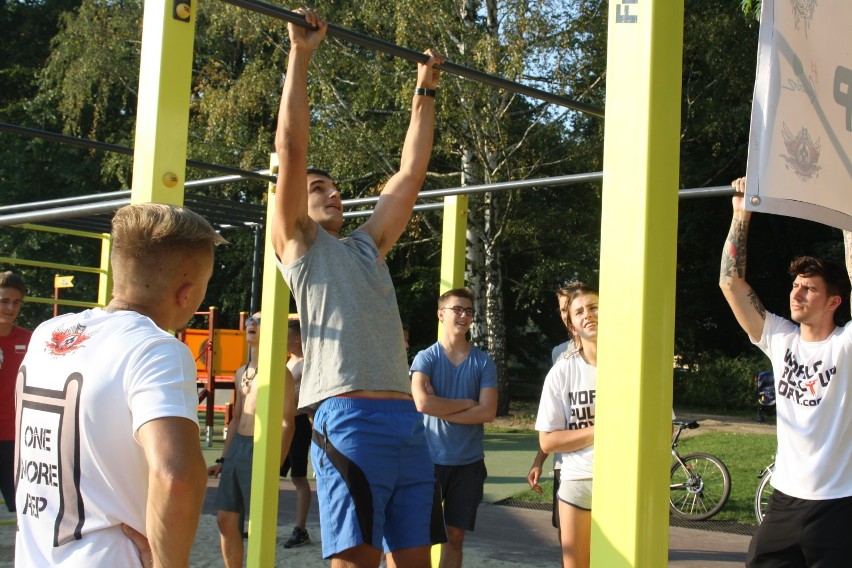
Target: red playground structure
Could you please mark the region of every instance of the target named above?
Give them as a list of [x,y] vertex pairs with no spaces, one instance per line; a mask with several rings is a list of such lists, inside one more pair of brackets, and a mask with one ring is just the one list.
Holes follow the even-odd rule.
[[[223,412],[225,416],[224,428],[226,433],[233,414],[233,404],[235,399],[234,384],[234,377],[238,368],[246,361],[247,351],[244,328],[247,315],[244,311],[240,315],[240,329],[218,329],[219,309],[211,306],[207,312],[196,312],[196,316],[206,317],[208,325],[207,329],[194,329],[188,328],[179,332],[178,336],[196,356],[196,361],[199,410],[205,414],[205,441],[207,447],[211,447],[214,433],[214,412]],[[230,402],[223,404],[217,404],[215,391],[223,389],[230,390]]]

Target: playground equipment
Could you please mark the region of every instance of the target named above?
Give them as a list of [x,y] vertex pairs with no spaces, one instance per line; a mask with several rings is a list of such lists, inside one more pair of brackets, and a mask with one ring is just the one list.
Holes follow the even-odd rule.
[[[671,364],[673,318],[649,317],[643,291],[656,290],[658,313],[673,314],[675,253],[677,165],[678,115],[670,110],[678,106],[680,94],[683,2],[669,4],[611,0],[609,14],[606,136],[601,281],[601,294],[613,299],[610,313],[621,320],[601,342],[621,346],[619,361],[601,359],[601,377],[636,377],[629,383],[602,380],[601,399],[611,397],[612,404],[600,413],[628,419],[631,434],[663,429],[661,408],[669,411],[671,398],[647,396],[647,392],[667,393],[659,384]],[[144,17],[132,202],[153,201],[183,204],[186,159],[187,124],[194,29],[193,6],[181,4],[191,15],[147,1]],[[664,454],[666,448],[651,436],[626,436],[621,422],[601,418],[599,463],[605,477],[599,487],[616,484],[624,490],[597,501],[592,544],[595,566],[660,565],[664,563],[667,510],[657,505],[663,496],[664,462],[656,468],[639,469],[640,456]],[[280,405],[268,404],[282,394],[277,384],[260,382],[267,396],[259,402],[257,418],[260,430],[255,451],[255,486],[252,500],[255,523],[249,547],[249,565],[273,565],[278,484],[275,428],[263,428],[280,420]],[[445,206],[445,238],[441,282],[442,289],[462,284],[466,205],[462,196],[453,196]],[[287,300],[268,254],[264,275],[264,313],[276,313]],[[260,359],[261,369],[281,370],[270,349]],[[267,326],[260,341],[268,344],[282,335],[277,326]],[[260,12],[277,18],[282,14]]]
[[[245,340],[244,324],[246,316],[244,312],[240,314],[240,328],[236,330],[218,328],[219,320],[219,309],[211,306],[208,311],[196,312],[195,316],[206,317],[208,325],[207,329],[196,329],[188,328],[178,333],[178,338],[185,343],[196,356],[197,379],[199,408],[205,413],[205,445],[211,448],[214,434],[214,419],[216,411],[225,413],[225,433],[233,416],[233,406],[235,398],[234,387],[234,376],[247,357],[247,346]],[[216,390],[231,390],[230,402],[224,405],[216,405]]]
[[[95,302],[64,299],[60,299],[57,294],[52,298],[45,298],[29,296],[25,300],[32,303],[53,304],[55,308],[60,305],[82,308],[100,307],[106,305],[110,297],[112,286],[112,276],[109,264],[109,259],[111,248],[111,241],[108,233],[103,233],[25,224],[23,228],[36,231],[57,233],[72,236],[88,238],[101,241],[101,258],[99,267],[81,266],[0,256],[0,263],[37,268],[49,269],[55,271],[94,274],[98,276],[98,296]],[[57,315],[56,310],[53,315]]]

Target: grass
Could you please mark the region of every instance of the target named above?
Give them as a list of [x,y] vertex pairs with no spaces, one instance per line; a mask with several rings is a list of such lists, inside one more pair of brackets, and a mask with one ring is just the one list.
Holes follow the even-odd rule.
[[[712,520],[737,522],[747,524],[757,524],[752,507],[759,476],[764,468],[773,460],[776,446],[776,436],[769,434],[756,434],[713,432],[708,432],[695,435],[679,441],[678,450],[682,456],[696,452],[710,453],[720,458],[728,468],[732,481],[732,489],[730,498],[724,507]],[[530,502],[551,502],[553,487],[552,479],[540,484],[544,492],[540,495],[529,490],[513,495],[514,499]]]

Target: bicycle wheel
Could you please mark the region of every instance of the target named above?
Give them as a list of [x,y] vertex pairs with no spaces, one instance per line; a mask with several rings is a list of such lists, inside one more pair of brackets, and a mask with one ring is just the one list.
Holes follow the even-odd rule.
[[670,511],[676,516],[682,519],[694,521],[706,520],[720,511],[729,498],[731,489],[731,479],[728,469],[720,459],[710,454],[702,453],[694,453],[682,457],[683,465],[677,462],[672,465],[670,480]]
[[754,509],[758,525],[762,523],[770,498],[774,490],[770,483],[771,478],[774,470],[774,463],[766,468],[760,479],[756,492],[754,502]]

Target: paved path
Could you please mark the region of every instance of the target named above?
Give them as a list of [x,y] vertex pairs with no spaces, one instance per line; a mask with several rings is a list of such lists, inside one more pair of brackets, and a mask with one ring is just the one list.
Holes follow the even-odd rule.
[[[477,529],[466,540],[465,567],[485,566],[517,567],[530,566],[560,566],[559,549],[549,511],[516,508],[493,504],[527,488],[526,474],[537,448],[537,435],[533,432],[514,432],[510,433],[491,433],[486,436],[486,463],[489,473],[485,489],[485,499],[478,512]],[[725,568],[742,567],[750,537],[718,532],[672,527],[669,531],[669,566],[675,568]],[[282,480],[281,485],[278,524],[288,528],[293,525],[294,495],[290,481]],[[203,512],[214,515],[213,497],[217,483],[212,480]],[[318,514],[315,504],[309,516],[309,528],[318,533]],[[709,418],[701,425],[711,426]]]
[[[559,547],[549,511],[525,509],[483,503],[478,510],[477,529],[466,538],[464,564],[467,568],[500,566],[505,568],[540,567],[560,567]],[[669,568],[731,568],[743,566],[749,537],[723,533],[672,527],[669,532]],[[289,481],[281,481],[278,525],[284,528],[284,534],[288,534],[293,522],[295,494]],[[308,529],[316,543],[299,550],[301,554],[309,553],[320,566],[319,525],[317,508],[313,505],[308,520]],[[211,479],[203,512],[210,515],[215,514],[214,501],[217,483]],[[278,554],[284,566],[288,552],[280,549],[280,542]],[[299,558],[301,564],[306,565],[304,558]]]

